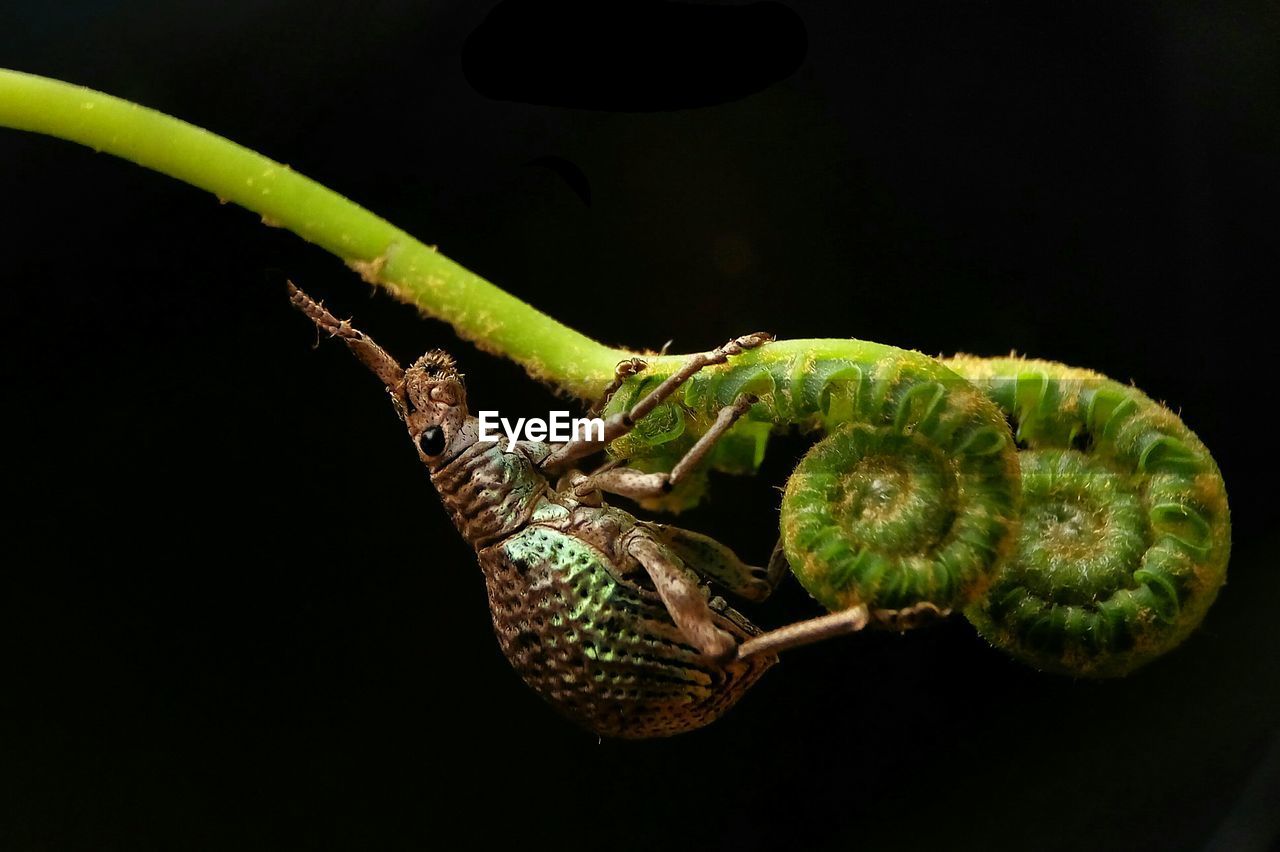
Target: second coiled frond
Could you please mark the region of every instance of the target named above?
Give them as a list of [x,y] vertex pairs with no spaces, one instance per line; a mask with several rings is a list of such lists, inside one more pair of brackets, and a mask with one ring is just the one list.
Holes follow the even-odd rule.
[[1023,485],[1023,523],[1016,550],[983,599],[965,613],[989,641],[1038,668],[1070,674],[1100,677],[1124,675],[1177,645],[1200,623],[1223,583],[1230,549],[1229,511],[1223,479],[1209,451],[1175,414],[1137,390],[1093,372],[1044,361],[958,357],[946,362],[998,403],[1009,417],[1019,443]]

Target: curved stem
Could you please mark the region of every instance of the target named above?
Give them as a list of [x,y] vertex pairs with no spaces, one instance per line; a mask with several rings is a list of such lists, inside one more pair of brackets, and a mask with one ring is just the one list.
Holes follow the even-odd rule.
[[0,69],[0,125],[51,135],[109,153],[199,187],[261,215],[265,222],[285,228],[338,256],[370,282],[452,326],[457,333],[483,349],[519,362],[533,375],[581,398],[596,398],[612,377],[615,363],[632,353],[604,346],[552,319],[346,198],[279,163],[203,129],[167,115],[94,90],[30,74]]

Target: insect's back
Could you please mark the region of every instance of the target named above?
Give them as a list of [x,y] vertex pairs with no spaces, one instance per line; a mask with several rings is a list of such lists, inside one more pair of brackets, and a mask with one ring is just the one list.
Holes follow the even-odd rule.
[[[729,709],[775,660],[772,656],[719,664],[699,654],[682,636],[655,593],[614,575],[605,556],[591,545],[551,526],[534,524],[480,553],[494,625],[502,650],[525,681],[564,714],[596,732],[610,736],[634,738],[671,735],[709,724]],[[716,624],[742,641],[751,636],[755,629],[739,614],[727,609],[716,615]]]

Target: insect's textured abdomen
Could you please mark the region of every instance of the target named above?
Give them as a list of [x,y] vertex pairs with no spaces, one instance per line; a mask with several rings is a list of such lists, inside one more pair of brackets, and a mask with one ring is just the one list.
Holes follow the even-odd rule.
[[1229,514],[1224,483],[1210,452],[1176,415],[1138,391],[1092,372],[1041,360],[961,358],[947,362],[991,397],[1008,413],[1021,445],[1024,519],[1016,551],[983,599],[965,613],[989,641],[1038,668],[1070,674],[1100,677],[1123,675],[1177,645],[1202,619],[1224,581],[1230,546]]
[[[631,738],[666,736],[694,729],[714,721],[737,701],[775,659],[768,657],[717,665],[687,643],[656,595],[618,581],[607,569],[604,555],[588,544],[551,527],[534,524],[480,553],[495,630],[504,653],[527,684],[571,719],[603,735]],[[716,624],[742,640],[750,636],[733,618],[716,616]]]

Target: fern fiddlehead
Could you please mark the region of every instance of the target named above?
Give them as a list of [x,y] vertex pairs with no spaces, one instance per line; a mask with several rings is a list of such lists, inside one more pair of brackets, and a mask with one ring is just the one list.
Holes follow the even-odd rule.
[[[825,433],[790,476],[782,504],[781,544],[794,573],[810,593],[832,612],[861,604],[888,619],[899,612],[925,608],[942,612],[978,598],[1013,543],[1019,503],[1018,460],[1000,411],[972,387],[936,361],[918,353],[856,340],[781,340],[693,378],[679,403],[664,405],[613,450],[655,470],[670,466],[713,421],[716,410],[746,392],[759,398],[746,419],[723,439],[709,466],[738,473],[758,466],[771,431],[793,427]],[[608,410],[623,410],[669,373],[670,359],[659,359],[615,394]],[[673,494],[665,506],[677,508],[699,499],[704,482]]]
[[1023,523],[1013,555],[1002,567],[987,594],[964,612],[989,641],[1039,669],[1103,678],[1125,674],[1176,646],[1200,623],[1224,581],[1230,546],[1229,511],[1223,479],[1209,451],[1180,418],[1136,389],[1093,372],[1046,361],[958,357],[945,362],[999,404],[1009,417],[1019,444],[1023,486]]
[[[797,578],[820,604],[833,611],[861,603],[887,614],[921,607],[960,608],[990,642],[1039,669],[1100,678],[1125,674],[1179,644],[1202,619],[1223,582],[1230,546],[1229,514],[1223,480],[1209,451],[1176,415],[1138,391],[1092,372],[1038,360],[957,358],[938,364],[920,354],[852,340],[780,341],[690,384],[681,405],[668,405],[614,449],[654,469],[666,469],[709,424],[717,408],[742,392],[761,398],[708,467],[731,473],[755,469],[771,432],[794,427],[824,434],[788,479],[781,510],[782,546]],[[622,407],[664,376],[664,359],[652,370],[626,382],[610,407]],[[1012,461],[1010,436],[971,395],[975,389],[998,406],[1022,449]],[[704,481],[666,500],[667,508],[681,508],[701,499]],[[1021,488],[1008,490],[1008,475],[1020,475]]]

